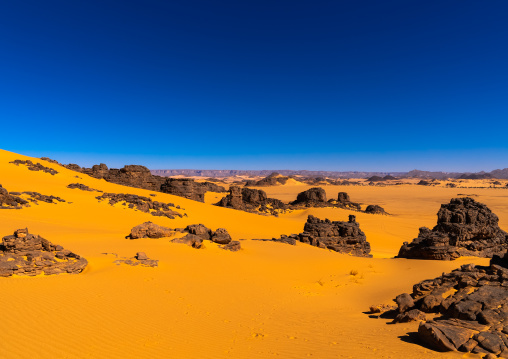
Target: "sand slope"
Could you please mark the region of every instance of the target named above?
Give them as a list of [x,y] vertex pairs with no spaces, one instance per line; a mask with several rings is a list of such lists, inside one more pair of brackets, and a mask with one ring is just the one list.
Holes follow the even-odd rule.
[[[295,247],[277,243],[242,241],[243,250],[236,253],[225,251],[212,244],[198,250],[163,239],[124,239],[131,227],[148,220],[171,227],[181,227],[193,223],[202,223],[212,228],[225,227],[235,239],[268,237],[300,232],[308,214],[344,220],[350,212],[339,209],[317,209],[295,212],[276,218],[246,213],[159,193],[153,199],[180,205],[188,217],[172,220],[96,201],[97,193],[65,188],[68,184],[78,182],[107,192],[132,193],[147,196],[153,192],[116,185],[95,179],[37,159],[31,160],[60,171],[56,176],[7,163],[15,159],[29,159],[23,156],[0,150],[0,184],[10,191],[32,191],[59,196],[71,203],[48,204],[44,203],[20,210],[0,210],[0,235],[7,235],[17,228],[24,227],[87,258],[90,264],[82,274],[32,277],[0,278],[0,306],[4,308],[0,328],[4,338],[0,344],[3,358],[285,358],[426,358],[430,357],[457,358],[463,355],[458,353],[436,353],[412,343],[406,333],[416,331],[417,324],[387,325],[385,320],[370,319],[363,312],[373,303],[389,303],[395,295],[410,290],[415,282],[436,276],[468,262],[487,263],[485,259],[463,259],[453,262],[444,262],[392,259],[403,240],[412,240],[421,225],[433,226],[439,205],[459,193],[474,193],[499,216],[501,228],[508,229],[508,191],[499,189],[455,189],[414,186],[374,187],[325,187],[329,197],[335,197],[339,190],[348,192],[352,200],[368,204],[380,204],[394,216],[356,215],[372,246],[375,259],[356,258],[300,244]],[[157,269],[114,264],[115,256],[102,254],[107,252],[129,257],[141,250],[160,262]],[[306,186],[290,185],[263,188],[270,196],[290,201]]]

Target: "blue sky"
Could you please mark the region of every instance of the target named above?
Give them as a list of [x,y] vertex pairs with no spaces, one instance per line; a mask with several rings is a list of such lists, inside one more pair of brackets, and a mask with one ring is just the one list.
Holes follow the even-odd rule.
[[84,166],[104,161],[112,168],[135,162],[152,168],[362,170],[404,171],[413,169],[473,171],[508,167],[508,25],[508,1],[498,0],[487,1],[257,1],[29,1],[0,3],[0,115],[3,135],[0,148],[29,155],[51,157],[63,162],[76,162]]

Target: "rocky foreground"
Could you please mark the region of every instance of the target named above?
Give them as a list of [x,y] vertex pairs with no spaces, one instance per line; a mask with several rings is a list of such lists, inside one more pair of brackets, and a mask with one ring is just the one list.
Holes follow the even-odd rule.
[[438,215],[437,225],[431,230],[425,227],[420,228],[420,233],[411,243],[405,242],[400,249],[398,257],[402,258],[423,259],[452,260],[462,256],[492,257],[494,255],[503,255],[508,249],[508,234],[499,227],[498,223],[499,219],[487,206],[470,198],[453,198],[450,203],[441,205]]
[[66,249],[59,245],[55,245],[40,236],[28,233],[28,229],[18,229],[11,235],[3,237],[0,249],[0,276],[5,277],[16,275],[24,275],[33,276],[41,274],[47,275],[65,273],[78,273],[82,272],[88,263],[86,259]]
[[[508,359],[508,257],[501,258],[496,256],[492,259],[489,267],[474,266],[473,264],[464,265],[460,268],[433,279],[423,281],[413,286],[412,294],[404,293],[396,297],[397,309],[383,315],[397,314],[393,322],[396,323],[422,320],[417,335],[419,341],[423,344],[438,351],[457,351],[498,355]],[[426,320],[428,315],[437,316],[432,320]]]

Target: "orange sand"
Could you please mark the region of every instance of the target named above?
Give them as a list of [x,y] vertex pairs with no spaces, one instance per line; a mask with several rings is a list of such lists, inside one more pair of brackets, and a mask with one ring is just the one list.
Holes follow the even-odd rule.
[[[97,193],[65,188],[68,184],[77,182],[109,192],[132,193],[146,196],[153,192],[121,186],[91,178],[38,159],[31,159],[61,172],[54,176],[7,163],[12,160],[30,158],[0,150],[0,184],[10,191],[32,191],[59,196],[72,203],[47,204],[43,203],[19,210],[0,210],[0,236],[11,234],[14,229],[23,227],[87,258],[89,265],[82,274],[49,276],[0,278],[0,306],[3,310],[0,327],[3,337],[0,346],[2,358],[302,358],[460,358],[463,353],[437,353],[410,342],[406,333],[417,331],[417,323],[388,325],[386,320],[369,318],[364,312],[371,304],[388,303],[398,294],[410,291],[414,283],[471,262],[486,264],[489,260],[470,258],[449,262],[392,259],[402,242],[417,236],[419,226],[434,226],[439,205],[460,193],[474,193],[499,216],[501,228],[508,229],[508,191],[501,189],[455,189],[409,185],[383,187],[325,186],[329,197],[335,197],[338,191],[347,191],[353,201],[383,206],[393,216],[382,216],[357,213],[357,218],[373,249],[374,258],[357,258],[300,244],[296,246],[245,240],[241,252],[231,253],[207,242],[205,249],[197,250],[182,244],[171,243],[169,239],[124,239],[131,227],[149,220],[170,227],[181,227],[193,223],[202,223],[211,228],[225,227],[237,239],[261,238],[301,232],[308,214],[345,221],[350,211],[338,209],[315,209],[298,211],[275,218],[216,207],[209,204],[222,195],[208,194],[206,204],[158,192],[154,200],[179,204],[188,217],[172,220],[96,201]],[[159,259],[159,268],[132,267],[114,264],[115,256],[102,254],[108,252],[131,258],[138,251],[145,251],[151,259]],[[287,185],[262,188],[271,196],[288,201],[310,186],[291,183]]]

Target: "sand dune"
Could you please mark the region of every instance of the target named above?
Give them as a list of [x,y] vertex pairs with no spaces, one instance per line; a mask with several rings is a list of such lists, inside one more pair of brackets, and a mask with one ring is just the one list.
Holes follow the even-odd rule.
[[[332,208],[302,210],[275,217],[257,215],[211,205],[221,194],[207,194],[206,204],[156,192],[155,200],[177,204],[188,217],[173,219],[156,217],[118,205],[112,206],[95,198],[99,193],[66,188],[68,184],[78,182],[106,192],[129,193],[147,196],[154,192],[117,185],[83,175],[44,161],[0,150],[0,183],[9,191],[34,191],[63,198],[68,202],[53,204],[43,203],[19,210],[1,210],[0,234],[5,235],[24,227],[85,257],[90,264],[82,274],[70,275],[0,278],[0,304],[4,309],[0,329],[4,336],[1,357],[9,358],[306,358],[460,358],[462,353],[437,353],[413,343],[407,333],[416,331],[418,323],[390,325],[383,319],[371,319],[364,313],[371,304],[388,303],[399,293],[410,291],[414,283],[471,262],[486,264],[486,259],[464,258],[451,262],[392,259],[402,243],[416,237],[420,226],[434,226],[439,205],[460,194],[477,194],[476,199],[488,205],[500,217],[500,227],[508,230],[508,191],[501,189],[460,189],[406,185],[382,187],[368,186],[325,186],[329,198],[336,197],[338,191],[347,191],[354,202],[382,205],[391,216],[373,215]],[[353,212],[372,247],[373,258],[356,258],[298,243],[294,246],[248,240],[301,232],[308,214],[343,221]],[[242,250],[235,253],[223,250],[211,242],[199,250],[164,239],[124,239],[132,227],[148,220],[172,228],[200,222],[211,228],[225,227],[235,240],[242,239]],[[157,269],[114,264],[115,255],[130,257],[141,250],[160,262]],[[311,187],[296,182],[280,186],[262,188],[268,195],[286,201],[294,200],[297,193]],[[16,159],[30,159],[59,171],[55,176],[8,163]]]

